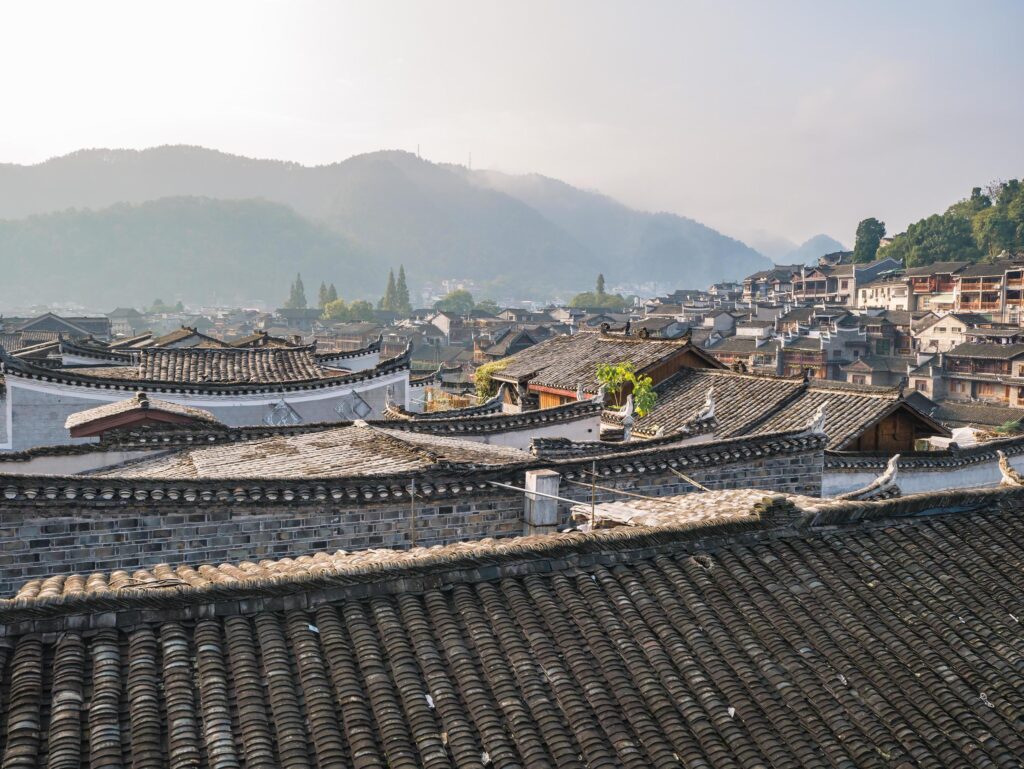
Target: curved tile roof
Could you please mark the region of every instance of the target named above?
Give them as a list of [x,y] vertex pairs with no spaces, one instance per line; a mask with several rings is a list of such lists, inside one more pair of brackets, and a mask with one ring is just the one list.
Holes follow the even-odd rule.
[[[27,587],[20,600],[0,603],[5,638],[0,653],[0,723],[8,765],[179,766],[414,766],[419,767],[749,766],[1012,767],[1024,752],[1021,596],[1024,586],[1022,495],[1005,492],[843,504],[845,525],[816,531],[797,510],[798,527],[772,533],[763,525],[795,508],[773,500],[725,524],[616,529],[410,553],[346,564],[347,554],[93,579],[78,578]],[[967,504],[968,512],[900,518],[904,512],[943,512]],[[851,511],[882,522],[850,526]]]

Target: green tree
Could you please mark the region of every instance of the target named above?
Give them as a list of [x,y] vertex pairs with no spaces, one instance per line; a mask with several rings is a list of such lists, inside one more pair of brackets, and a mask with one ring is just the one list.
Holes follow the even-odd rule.
[[475,309],[486,312],[492,315],[496,315],[500,309],[498,305],[494,300],[489,299],[485,299],[475,304]]
[[857,226],[853,262],[866,263],[874,261],[880,245],[881,238],[885,236],[886,229],[884,223],[872,217],[861,221]]
[[578,308],[612,310],[621,310],[627,306],[625,298],[618,294],[598,294],[594,292],[587,292],[575,295],[568,305],[573,308]]
[[335,284],[331,283],[328,289],[327,296],[327,302],[335,301],[339,298]]
[[970,219],[961,216],[948,214],[943,215],[935,214],[909,226],[906,232],[895,237],[892,243],[879,251],[879,257],[891,257],[902,260],[906,267],[922,266],[942,261],[978,261],[981,255],[974,238]]
[[298,274],[296,280],[292,283],[289,297],[285,304],[285,309],[305,309],[307,305],[303,282],[302,283],[301,274]]
[[472,311],[475,305],[472,295],[469,291],[462,289],[457,289],[450,292],[443,298],[435,303],[435,309],[460,315],[465,315]]
[[605,293],[605,279],[603,273],[599,273],[597,277],[596,284],[596,294],[599,296],[603,296]]
[[473,376],[477,396],[482,400],[487,400],[493,397],[497,393],[498,383],[493,380],[493,374],[499,372],[508,366],[511,361],[508,357],[500,360],[492,361],[483,364],[476,369]]
[[398,277],[396,285],[396,306],[391,309],[404,315],[409,315],[413,309],[411,303],[404,265],[400,265]]
[[397,296],[397,291],[395,278],[393,268],[389,273],[385,293],[378,303],[378,309],[389,311],[394,310]]
[[336,299],[335,300],[326,302],[323,309],[323,313],[322,317],[326,320],[339,321],[344,321],[349,319],[349,310],[344,300]]
[[349,307],[349,320],[354,321],[373,321],[375,318],[373,305],[369,301],[363,300],[355,300]]
[[325,283],[321,282],[318,294],[318,306],[322,311],[330,300],[328,294],[328,289]]
[[633,363],[627,361],[614,364],[600,364],[597,368],[597,378],[600,383],[606,386],[607,392],[616,406],[621,407],[625,402],[628,395],[632,394],[634,411],[638,417],[643,417],[652,411],[657,399],[657,394],[653,387],[653,381],[651,377],[637,373]]

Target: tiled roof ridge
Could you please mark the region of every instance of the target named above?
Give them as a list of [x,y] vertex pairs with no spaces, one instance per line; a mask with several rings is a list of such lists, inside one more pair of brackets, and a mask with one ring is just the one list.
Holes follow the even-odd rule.
[[[647,527],[628,526],[471,542],[383,553],[383,559],[374,558],[380,551],[322,553],[294,558],[202,566],[162,564],[136,573],[136,579],[123,572],[110,573],[110,580],[127,586],[110,588],[107,574],[62,575],[26,583],[15,598],[0,599],[0,622],[13,634],[115,626],[129,627],[156,617],[188,619],[221,615],[247,615],[286,608],[314,608],[320,605],[370,596],[424,591],[467,582],[492,581],[507,576],[593,568],[648,560],[667,554],[700,555],[782,539],[808,539],[879,527],[930,525],[937,513],[946,516],[970,514],[1010,497],[1024,497],[1024,488],[935,492],[873,501],[823,501],[820,506],[798,508],[786,497],[768,493],[745,514]],[[180,571],[199,576],[199,586],[185,582]]]
[[453,417],[448,419],[412,419],[388,421],[387,426],[399,430],[436,434],[440,435],[464,433],[485,433],[522,430],[555,423],[572,421],[600,414],[602,410],[601,404],[591,400],[572,402],[555,407],[512,413],[493,412]]
[[[355,358],[380,351],[383,343],[383,333],[380,333],[375,341],[364,347],[349,351],[343,351],[327,353],[316,353],[315,357],[318,362],[324,362],[332,360],[338,360]],[[316,345],[315,339],[312,345]]]
[[[123,611],[184,610],[225,602],[236,607],[277,600],[295,604],[304,593],[311,606],[337,597],[339,592],[362,594],[369,585],[393,582],[393,589],[405,591],[426,585],[436,586],[480,579],[480,574],[538,573],[597,564],[609,564],[671,552],[703,551],[726,546],[745,536],[752,541],[795,533],[793,505],[767,494],[763,502],[752,507],[748,516],[734,516],[726,521],[704,520],[657,527],[622,527],[585,532],[568,532],[501,539],[486,539],[427,548],[387,551],[388,560],[359,563],[359,553],[336,552],[341,563],[333,563],[329,554],[260,561],[257,566],[298,564],[300,568],[285,574],[264,578],[215,581],[196,588],[180,579],[155,580],[150,586],[88,592],[66,592],[56,595],[0,599],[0,625],[85,613],[105,615],[108,622]],[[240,577],[252,562],[224,565]],[[44,580],[34,580],[22,587],[21,593],[44,587]],[[86,585],[85,575],[58,575],[53,581],[81,580]],[[178,567],[204,572],[206,567],[182,564]],[[170,565],[154,567],[148,571],[172,572]],[[345,556],[354,556],[351,563],[344,563]]]
[[[980,443],[973,446],[942,450],[905,453],[901,455],[900,469],[928,469],[957,468],[994,460],[998,457],[996,452],[1000,450],[1011,456],[1024,454],[1024,434]],[[832,470],[853,469],[879,469],[884,468],[889,458],[889,454],[869,452],[848,452],[827,450],[825,454],[825,467]]]
[[[533,460],[482,469],[440,461],[435,468],[392,475],[354,475],[332,478],[276,478],[246,477],[224,478],[152,478],[80,475],[43,475],[21,474],[0,475],[0,500],[8,504],[51,502],[41,514],[62,515],[62,505],[103,504],[114,500],[132,500],[136,503],[185,505],[234,503],[241,504],[319,503],[332,500],[364,505],[390,499],[408,499],[410,480],[417,480],[417,495],[427,499],[451,498],[492,488],[489,482],[496,480],[519,484],[524,471],[532,469],[554,469],[568,480],[589,480],[593,464],[601,477],[678,468],[684,471],[773,456],[823,450],[828,437],[803,430],[784,433],[762,434],[699,444],[678,445],[679,436],[641,441],[634,449],[581,453],[576,456]],[[390,429],[388,423],[378,423],[378,429]]]
[[[49,369],[17,359],[0,350],[4,373],[37,380],[61,382],[100,389],[119,389],[135,391],[141,388],[153,392],[231,394],[240,392],[253,393],[274,393],[284,391],[319,389],[354,383],[387,375],[408,368],[412,350],[408,348],[401,355],[382,361],[375,367],[338,376],[332,376],[313,379],[266,383],[220,383],[214,382],[182,383],[136,379],[121,379],[92,376],[66,370]],[[216,348],[213,352],[224,353],[225,349]]]
[[107,360],[123,362],[129,364],[137,362],[140,350],[130,351],[105,347],[95,347],[88,345],[83,345],[78,341],[63,338],[60,342],[60,352],[63,354],[67,353],[99,360]]
[[385,420],[398,422],[415,420],[423,422],[432,421],[448,421],[456,419],[475,417],[500,412],[503,407],[503,398],[506,386],[503,382],[499,387],[497,393],[482,404],[461,408],[432,412],[413,412],[406,409],[399,404],[394,403],[389,400],[385,409]]

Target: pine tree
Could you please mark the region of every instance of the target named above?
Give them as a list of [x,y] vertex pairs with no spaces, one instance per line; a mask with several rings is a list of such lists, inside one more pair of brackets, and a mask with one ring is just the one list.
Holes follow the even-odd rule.
[[321,282],[318,294],[318,307],[323,310],[329,300],[329,296],[328,289],[325,283]]
[[378,308],[387,311],[392,311],[395,309],[397,288],[393,268],[389,273],[386,289],[384,295],[378,304]]
[[412,309],[405,271],[404,265],[400,265],[396,288],[396,305],[395,310],[406,315],[410,313]]
[[328,302],[337,301],[338,297],[337,289],[332,282],[328,288],[327,297]]
[[596,285],[596,292],[598,296],[603,296],[605,293],[605,279],[602,273],[598,275]]
[[301,278],[301,274],[298,274],[296,280],[291,286],[290,295],[285,307],[289,309],[307,309],[307,302],[304,290],[304,286]]

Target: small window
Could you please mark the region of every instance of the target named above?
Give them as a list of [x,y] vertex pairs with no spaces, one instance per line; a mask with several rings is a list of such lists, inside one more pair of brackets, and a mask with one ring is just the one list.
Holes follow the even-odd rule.
[[927,380],[915,380],[915,389],[918,391],[927,392],[928,388],[928,384]]
[[946,333],[947,329],[944,327],[939,327],[936,329],[937,333]]
[[858,375],[854,374],[856,375],[852,375],[852,383],[860,385],[866,384],[866,377],[863,375]]

